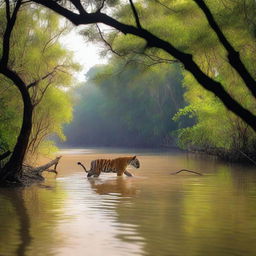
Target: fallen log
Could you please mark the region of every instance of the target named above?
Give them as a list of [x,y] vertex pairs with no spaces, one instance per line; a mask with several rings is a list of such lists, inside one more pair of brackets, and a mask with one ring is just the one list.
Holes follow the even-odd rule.
[[[60,155],[59,157],[58,157],[51,161],[46,164],[42,165],[38,167],[33,167],[29,165],[23,165],[22,170],[22,175],[21,179],[20,179],[23,185],[27,186],[32,184],[33,183],[37,182],[41,182],[45,180],[42,174],[45,171],[54,173],[57,175],[58,173],[56,169],[57,169],[57,166],[61,157]],[[53,166],[55,167],[52,169],[48,169]]]
[[54,169],[51,171],[54,172],[57,174],[57,173],[56,169],[58,164],[61,157],[61,156],[58,157],[48,163],[38,167],[34,168],[33,169],[34,172],[37,172],[41,174],[42,172],[47,170],[49,171],[48,169],[52,166],[54,165]]
[[195,174],[202,176],[204,174],[195,171],[184,169],[182,169],[173,173],[169,173],[172,175],[175,175],[182,172],[187,172]]

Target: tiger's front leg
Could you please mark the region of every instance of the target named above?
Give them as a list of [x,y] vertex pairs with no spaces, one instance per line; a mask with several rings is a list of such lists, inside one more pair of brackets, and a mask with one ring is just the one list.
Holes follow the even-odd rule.
[[122,176],[125,171],[123,170],[118,170],[117,172],[117,176]]
[[122,176],[124,174],[129,177],[130,177],[134,176],[129,172],[126,170],[119,170],[121,171],[117,171],[117,176]]
[[133,175],[129,172],[126,170],[125,169],[124,174],[129,177],[133,177]]

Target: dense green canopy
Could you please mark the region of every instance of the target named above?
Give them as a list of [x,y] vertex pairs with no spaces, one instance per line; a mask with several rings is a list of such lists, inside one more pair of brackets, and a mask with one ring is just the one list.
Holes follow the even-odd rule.
[[[31,133],[29,145],[27,149],[27,161],[29,156],[33,156],[33,160],[38,152],[48,153],[52,151],[53,147],[53,143],[48,141],[48,137],[53,133],[63,139],[65,138],[62,129],[63,124],[71,121],[72,117],[72,104],[71,99],[66,90],[72,85],[73,81],[71,73],[80,67],[72,61],[72,53],[66,50],[58,41],[59,37],[70,30],[65,24],[61,24],[59,18],[52,12],[46,12],[42,8],[35,7],[31,8],[23,8],[19,13],[17,21],[18,26],[15,26],[11,40],[10,65],[23,79],[29,85],[31,81],[38,81],[35,85],[31,84],[30,92],[31,100],[34,105],[32,133]],[[0,80],[0,148],[1,151],[12,150],[17,140],[22,121],[22,100],[18,90],[14,87],[12,82],[1,75]],[[6,22],[3,12],[1,8],[2,15],[0,17],[2,23]]]

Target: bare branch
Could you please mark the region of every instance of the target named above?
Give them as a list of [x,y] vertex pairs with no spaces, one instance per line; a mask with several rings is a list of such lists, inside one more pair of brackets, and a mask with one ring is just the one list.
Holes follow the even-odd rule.
[[36,80],[28,85],[27,86],[28,89],[32,87],[36,87],[34,86],[38,85],[38,83],[44,80],[49,77],[51,77],[55,74],[54,73],[58,71],[58,70],[63,72],[65,71],[59,70],[60,67],[64,67],[64,65],[58,65],[54,67],[53,70],[42,77]]
[[169,7],[163,3],[159,0],[154,0],[155,2],[167,9],[175,13],[177,13],[177,11]]
[[131,7],[131,8],[133,12],[133,13],[136,23],[137,26],[140,30],[142,27],[140,23],[139,17],[135,6],[132,0],[129,0]]
[[20,7],[21,3],[21,0],[17,0],[17,2],[14,8],[14,10],[12,15],[11,17],[10,10],[9,0],[5,0],[6,4],[6,9],[7,23],[3,38],[3,45],[2,54],[2,58],[0,62],[0,66],[5,67],[7,66],[9,58],[10,46],[10,42],[11,34],[13,30],[16,20],[18,11]]
[[52,83],[51,79],[47,84],[43,90],[41,90],[41,94],[39,98],[33,103],[33,106],[35,106],[39,104],[43,98],[47,90]]
[[181,63],[178,60],[174,59],[168,59],[160,57],[156,55],[145,53],[146,52],[141,53],[134,51],[133,51],[134,53],[143,55],[144,56],[150,60],[155,63],[169,63],[167,64],[174,63]]
[[11,18],[10,9],[10,5],[9,0],[5,0],[6,5],[5,3],[6,7],[6,15],[7,23],[9,23]]
[[173,173],[169,173],[172,175],[175,175],[181,172],[187,172],[196,174],[201,176],[204,174],[201,174],[201,173],[190,170],[184,169],[182,169],[178,171]]
[[105,39],[102,33],[102,32],[99,27],[97,23],[96,26],[99,33],[101,39],[106,45],[110,50],[111,52],[119,56],[120,57],[124,56],[124,55],[119,53],[113,49],[111,44]]
[[96,12],[102,12],[100,11],[104,8],[105,2],[107,0],[103,0],[100,6]]
[[37,80],[36,80],[28,85],[27,86],[28,89],[35,86],[40,82],[46,79],[54,74],[60,65],[56,65],[58,66],[55,66],[53,70]]
[[[146,53],[145,52],[144,50],[143,52],[135,51],[134,50],[129,53],[139,54],[138,55],[144,56],[149,59],[149,60],[153,62],[150,64],[145,64],[144,62],[144,65],[149,66],[162,63],[181,63],[177,60],[173,59],[168,59],[159,57],[159,56]],[[112,45],[104,38],[103,34],[98,25],[97,23],[96,25],[97,29],[99,33],[101,39],[107,47],[108,47],[111,52],[120,57],[123,57],[129,54],[124,54],[120,53],[113,49]],[[139,63],[138,61],[137,63]],[[142,64],[141,62],[140,64]]]
[[72,4],[76,7],[80,14],[82,14],[86,13],[86,12],[84,8],[82,5],[80,0],[71,0],[69,1],[73,3]]
[[62,29],[56,34],[49,39],[45,44],[42,50],[43,54],[45,51],[45,50],[51,46],[50,44],[52,43],[53,44],[57,41],[67,28],[65,27]]

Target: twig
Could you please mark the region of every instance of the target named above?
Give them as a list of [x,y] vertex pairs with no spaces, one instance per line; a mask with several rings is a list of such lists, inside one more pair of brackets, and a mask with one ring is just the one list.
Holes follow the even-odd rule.
[[137,27],[140,29],[143,27],[141,26],[139,18],[138,13],[134,4],[132,0],[129,0],[131,7],[131,8],[133,12],[134,17],[136,22]]
[[125,56],[119,53],[113,49],[111,44],[105,39],[102,33],[102,32],[99,27],[97,23],[96,26],[101,39],[109,48],[110,51],[115,54],[119,56],[120,57]]
[[185,171],[183,172],[188,172],[196,174],[201,176],[204,174],[201,174],[201,173],[190,170],[184,169],[182,169],[178,171],[173,173],[169,173],[172,175],[175,175],[179,173]]
[[256,162],[246,154],[242,151],[241,150],[237,150],[248,159],[255,165],[256,165]]
[[103,0],[101,4],[97,10],[96,13],[98,12],[99,14],[103,8],[105,4],[105,0]]
[[160,1],[158,0],[154,0],[155,2],[169,10],[175,13],[177,13],[177,11],[169,7]]

